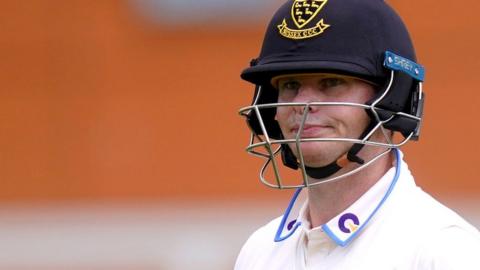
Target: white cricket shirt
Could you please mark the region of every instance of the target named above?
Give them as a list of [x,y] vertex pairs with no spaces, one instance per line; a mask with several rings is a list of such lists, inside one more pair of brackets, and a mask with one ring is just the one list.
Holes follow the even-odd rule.
[[[306,201],[296,219],[287,221],[282,235],[287,235],[294,228],[293,224],[300,222],[299,226],[290,237],[280,242],[274,242],[274,237],[281,222],[282,217],[275,219],[252,234],[243,247],[236,261],[235,270],[299,270],[303,269],[376,270],[445,270],[449,269],[480,270],[480,232],[469,224],[454,212],[438,202],[429,195],[417,187],[407,165],[401,158],[401,153],[397,149],[398,165],[390,169],[377,183],[352,205],[327,223],[317,228],[311,228],[307,216]],[[397,173],[396,167],[400,167]]]

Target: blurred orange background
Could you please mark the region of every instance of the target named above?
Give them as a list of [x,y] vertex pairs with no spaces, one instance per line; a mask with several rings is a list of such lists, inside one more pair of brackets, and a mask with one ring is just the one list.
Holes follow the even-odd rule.
[[[258,179],[259,161],[244,152],[249,133],[242,119],[237,114],[238,109],[250,103],[254,87],[240,80],[239,73],[259,51],[265,25],[271,15],[255,20],[224,23],[217,21],[178,26],[151,22],[130,6],[132,2],[112,0],[51,0],[47,1],[0,1],[0,202],[27,202],[93,199],[110,200],[152,200],[170,198],[193,200],[278,197],[280,193],[261,186]],[[480,79],[480,33],[479,2],[470,0],[460,2],[434,1],[397,1],[389,1],[405,19],[415,43],[419,60],[427,69],[425,89],[427,96],[424,124],[419,142],[409,144],[404,151],[418,183],[436,196],[479,196],[480,184],[477,175],[480,147],[477,141],[479,137]]]
[[[281,214],[292,192],[272,190],[260,184],[258,174],[262,162],[244,152],[250,134],[237,110],[251,102],[254,87],[240,80],[239,74],[260,51],[265,25],[282,0],[184,0],[72,0],[14,1],[0,0],[0,251],[0,269],[117,269],[191,269],[202,270],[231,269],[242,244],[254,230],[272,218]],[[427,70],[424,90],[427,94],[424,123],[420,141],[408,144],[404,149],[406,159],[419,185],[461,214],[476,226],[480,224],[479,200],[480,186],[477,175],[479,146],[480,84],[480,22],[478,1],[388,0],[404,18],[416,45],[418,60]]]

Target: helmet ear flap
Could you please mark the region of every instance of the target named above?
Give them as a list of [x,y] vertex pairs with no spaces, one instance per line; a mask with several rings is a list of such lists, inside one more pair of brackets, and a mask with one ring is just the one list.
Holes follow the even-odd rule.
[[[380,92],[371,100],[367,104],[371,105],[387,91],[386,95],[377,103],[375,105],[376,112],[381,121],[391,120],[384,123],[383,126],[388,129],[393,131],[397,131],[401,133],[403,137],[408,138],[413,132],[414,134],[410,139],[417,140],[419,136],[420,125],[420,121],[407,116],[406,115],[410,115],[416,116],[421,118],[423,109],[423,99],[419,100],[420,82],[403,72],[397,71],[393,71],[393,81],[390,89],[387,89],[389,82],[387,82]],[[367,112],[372,119],[376,121],[377,120],[371,111],[367,109]],[[405,115],[399,114],[397,112],[405,113]]]
[[379,93],[376,98],[372,102],[372,103],[383,94],[385,90],[389,92],[377,103],[376,107],[377,107],[395,112],[403,112],[408,113],[407,102],[409,100],[412,88],[414,87],[414,79],[406,73],[397,71],[392,71],[394,72],[393,81],[391,87],[387,90],[388,85],[388,81],[383,88],[384,90]]
[[[282,135],[280,128],[277,121],[275,119],[276,111],[276,107],[274,106],[270,108],[258,108],[261,118],[260,120],[255,110],[253,109],[247,114],[247,122],[249,126],[254,133],[258,135],[266,135],[271,138],[280,139]],[[255,93],[254,98],[252,105],[256,105],[276,103],[278,98],[277,92],[272,86],[266,85],[257,85],[255,89]],[[268,134],[264,134],[261,123],[262,120]]]

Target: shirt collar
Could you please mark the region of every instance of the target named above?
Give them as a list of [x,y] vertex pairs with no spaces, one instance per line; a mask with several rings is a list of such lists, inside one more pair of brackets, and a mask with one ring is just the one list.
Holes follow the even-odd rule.
[[402,166],[406,166],[402,159],[403,155],[397,148],[395,151],[396,157],[396,162],[395,166],[388,170],[385,175],[354,203],[342,212],[322,226],[312,229],[308,216],[308,201],[305,202],[299,213],[298,220],[301,225],[303,230],[309,235],[320,233],[325,233],[338,245],[345,246],[357,236],[368,223],[378,210],[388,198],[396,183],[399,177]]

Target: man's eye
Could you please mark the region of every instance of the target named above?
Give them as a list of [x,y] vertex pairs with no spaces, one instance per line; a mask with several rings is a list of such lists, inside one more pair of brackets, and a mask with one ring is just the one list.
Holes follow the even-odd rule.
[[346,83],[345,79],[339,78],[323,78],[320,83],[323,89],[324,88],[330,88],[338,86]]
[[298,90],[300,87],[300,83],[296,81],[289,81],[282,83],[280,87],[280,90]]

